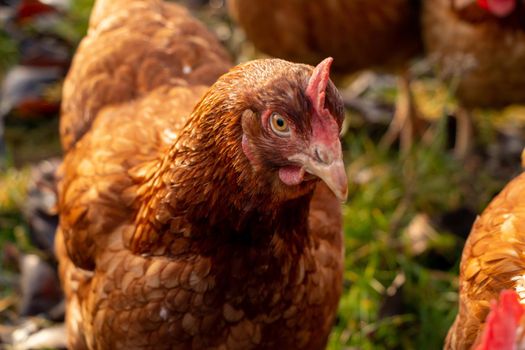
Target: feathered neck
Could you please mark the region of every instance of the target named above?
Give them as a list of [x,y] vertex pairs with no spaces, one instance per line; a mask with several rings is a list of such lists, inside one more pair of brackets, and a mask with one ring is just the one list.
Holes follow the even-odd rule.
[[[286,236],[291,239],[306,239],[306,234],[309,208],[312,192],[294,199],[284,200],[271,191],[270,177],[255,172],[241,149],[242,130],[241,121],[242,108],[232,106],[216,101],[218,97],[226,94],[208,94],[196,107],[190,119],[178,139],[161,161],[154,175],[146,185],[149,199],[144,200],[137,217],[155,218],[149,227],[157,233],[147,236],[163,236],[182,232],[195,239],[208,239],[212,236],[255,243],[260,242],[266,243],[272,240],[274,235]],[[147,246],[143,241],[138,243],[143,247]]]
[[[293,220],[288,212],[296,213],[293,217],[306,221],[305,215],[311,196],[305,196],[292,200],[284,200],[271,191],[273,178],[268,174],[255,172],[250,162],[242,151],[241,142],[242,136],[241,115],[244,108],[240,106],[232,106],[225,102],[216,103],[217,95],[213,94],[205,97],[195,110],[190,121],[173,147],[167,161],[174,166],[165,176],[165,180],[169,181],[178,207],[193,211],[191,216],[204,219],[214,226],[222,226],[226,229],[244,231],[246,226],[254,227],[254,220],[264,219],[269,225],[273,223]],[[222,98],[228,94],[219,94]]]

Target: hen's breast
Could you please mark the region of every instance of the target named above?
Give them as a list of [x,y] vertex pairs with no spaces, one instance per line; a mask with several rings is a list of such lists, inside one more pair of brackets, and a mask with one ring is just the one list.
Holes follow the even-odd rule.
[[[87,341],[95,348],[125,349],[138,346],[150,349],[214,349],[218,348],[267,349],[320,349],[324,347],[334,320],[342,285],[342,239],[337,207],[333,213],[328,189],[320,188],[317,199],[328,200],[326,209],[321,209],[321,202],[314,204],[315,212],[310,221],[316,231],[299,233],[307,239],[295,245],[275,237],[271,240],[269,249],[241,241],[216,239],[211,242],[180,236],[171,248],[171,256],[137,256],[122,247],[122,241],[117,238],[109,243],[106,250],[97,261],[97,269],[89,288],[91,297],[86,300],[84,318],[86,327],[93,327],[86,334],[93,336]],[[131,224],[124,224],[114,237],[122,237],[122,231]]]

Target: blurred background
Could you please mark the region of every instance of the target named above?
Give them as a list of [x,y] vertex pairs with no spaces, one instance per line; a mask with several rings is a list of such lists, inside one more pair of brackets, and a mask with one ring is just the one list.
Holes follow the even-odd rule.
[[[337,69],[334,78],[344,96],[347,115],[343,137],[350,191],[348,202],[344,205],[344,223],[346,250],[344,292],[328,349],[440,349],[457,311],[457,275],[460,256],[465,240],[476,217],[509,180],[521,172],[521,153],[525,145],[525,107],[511,103],[471,103],[468,92],[462,93],[461,73],[443,74],[447,53],[437,56],[439,45],[427,45],[427,51],[414,52],[404,65],[403,78],[361,65],[354,69]],[[54,172],[61,155],[58,132],[61,86],[75,48],[85,32],[93,0],[0,0],[0,348],[34,348],[44,340],[44,348],[59,348],[63,342],[63,307],[53,254],[53,236],[57,222],[55,202]],[[264,57],[265,43],[254,45],[248,38],[249,28],[244,31],[229,16],[225,0],[180,0],[220,38],[237,62]],[[395,114],[397,119],[404,109],[418,118],[406,117],[396,124],[391,122]],[[368,38],[369,45],[384,45],[371,34]],[[420,37],[420,26],[414,26],[411,33]],[[512,94],[512,85],[508,91],[499,89],[499,94]],[[411,121],[410,132],[406,133],[407,120]],[[498,70],[498,62],[494,62],[491,69]]]

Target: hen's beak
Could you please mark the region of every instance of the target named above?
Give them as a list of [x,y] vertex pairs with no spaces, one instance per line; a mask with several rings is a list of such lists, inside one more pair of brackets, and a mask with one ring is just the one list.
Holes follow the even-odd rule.
[[338,147],[330,147],[330,149],[321,144],[315,145],[312,147],[312,151],[310,155],[304,154],[298,154],[288,158],[292,161],[300,163],[306,172],[316,176],[326,183],[326,184],[340,201],[345,202],[348,195],[348,182],[344,164],[343,162],[340,142],[338,141]]

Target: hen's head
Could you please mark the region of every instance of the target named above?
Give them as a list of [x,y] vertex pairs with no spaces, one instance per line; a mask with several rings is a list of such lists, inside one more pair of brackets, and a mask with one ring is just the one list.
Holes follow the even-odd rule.
[[505,17],[509,15],[516,9],[517,5],[517,0],[477,0],[479,6],[486,10],[492,14],[497,17]]
[[251,172],[278,197],[293,198],[311,191],[318,179],[323,180],[340,200],[345,200],[347,196],[347,179],[343,162],[339,136],[344,116],[342,99],[334,84],[328,79],[332,58],[328,58],[315,67],[274,59],[257,60],[238,66],[218,80],[213,90],[225,93],[228,99],[219,104],[228,111],[239,150],[238,155],[250,164]]

